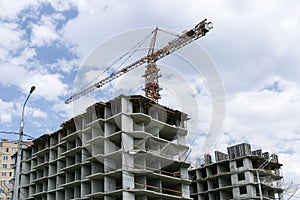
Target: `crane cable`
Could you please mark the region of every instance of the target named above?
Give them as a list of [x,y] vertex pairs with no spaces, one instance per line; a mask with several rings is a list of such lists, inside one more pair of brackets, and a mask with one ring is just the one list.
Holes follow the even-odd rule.
[[[115,69],[113,73],[117,70],[133,55],[138,49],[139,48],[147,41],[154,32],[154,29],[153,31],[136,44],[132,47],[130,49],[117,59],[112,62],[107,68],[94,78],[90,81],[78,89],[76,90],[79,91],[89,86],[90,85],[101,76],[126,56],[129,54],[129,56]],[[133,52],[130,54],[128,53]]]

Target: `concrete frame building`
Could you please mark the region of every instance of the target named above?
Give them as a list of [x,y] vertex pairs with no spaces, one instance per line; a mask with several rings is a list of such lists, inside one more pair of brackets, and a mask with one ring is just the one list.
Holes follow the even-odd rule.
[[[190,178],[193,182],[190,187],[191,197],[196,200],[219,200],[242,199],[252,200],[256,199],[260,199],[258,178],[261,182],[262,194],[264,200],[279,199],[283,199],[282,197],[283,189],[281,188],[282,178],[280,167],[283,165],[278,162],[278,156],[273,154],[271,158],[268,152],[262,153],[262,149],[251,151],[251,145],[244,143],[238,145],[232,146],[227,148],[227,154],[215,150],[215,157],[216,161],[215,163],[211,162],[211,155],[205,155],[205,162],[201,167],[189,171]],[[264,163],[266,166],[262,167]]]
[[77,199],[110,200],[123,199],[134,200],[145,200],[184,199],[191,200],[189,186],[192,182],[189,178],[188,172],[189,164],[185,161],[189,147],[185,144],[185,138],[187,134],[186,123],[188,119],[187,114],[160,105],[142,96],[126,96],[122,95],[106,103],[100,102],[90,107],[81,115],[77,116],[62,124],[61,129],[51,134],[45,135],[33,141],[33,145],[23,150],[21,164],[20,185],[17,191],[19,199],[53,200],[58,199]]
[[9,141],[3,138],[1,142],[0,140],[0,173],[1,171],[0,178],[0,200],[8,200],[12,199],[12,194],[11,192],[13,188],[13,183],[12,185],[11,179],[13,178],[14,166],[15,162],[14,157],[11,156],[17,151],[18,143],[14,141]]

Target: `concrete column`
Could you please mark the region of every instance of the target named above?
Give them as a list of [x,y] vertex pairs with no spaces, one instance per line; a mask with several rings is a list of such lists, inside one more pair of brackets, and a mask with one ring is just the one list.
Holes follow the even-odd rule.
[[255,197],[256,195],[256,189],[255,185],[247,185],[247,191],[250,197]]
[[110,107],[105,107],[104,112],[104,118],[106,119],[110,117],[111,117],[112,114],[111,109]]
[[132,132],[133,130],[133,119],[129,116],[123,114],[121,117],[121,130],[125,132]]
[[123,189],[131,189],[135,188],[134,179],[134,174],[131,173],[127,171],[123,171],[122,174],[122,179]]
[[245,170],[249,169],[253,169],[252,163],[251,159],[247,158],[245,158],[244,161],[244,168]]
[[240,198],[240,194],[239,187],[236,187],[232,188],[233,195],[233,199],[239,199]]
[[184,145],[186,145],[185,136],[180,134],[177,134],[177,144]]
[[253,183],[254,181],[254,176],[253,172],[247,171],[245,173],[245,179],[246,179],[248,183]]
[[132,136],[127,135],[126,133],[122,133],[121,137],[122,143],[122,150],[123,148],[122,157],[122,164],[123,168],[128,169],[133,169],[134,167],[134,155],[131,155],[130,152],[133,151],[133,140]]
[[133,155],[128,154],[130,153],[123,152],[122,155],[122,168],[128,170],[134,169],[135,168],[134,164],[134,160]]
[[188,169],[186,168],[181,167],[180,170],[180,174],[182,179],[189,179],[188,174]]
[[129,192],[125,191],[122,192],[122,196],[123,198],[121,199],[126,200],[135,200],[135,196],[134,193]]
[[213,189],[213,184],[212,180],[207,180],[208,187],[208,191],[209,190]]
[[212,172],[210,168],[208,167],[207,166],[206,171],[207,176],[213,175],[212,174]]
[[78,186],[74,188],[74,197],[77,198],[81,197],[81,193],[80,186],[79,188]]
[[50,194],[52,193],[48,194],[47,195],[47,200],[55,200],[56,198],[55,199],[55,194]]
[[236,174],[232,174],[231,177],[231,181],[232,185],[236,185],[239,184],[238,177],[238,175]]
[[56,199],[64,199],[64,193],[60,191],[57,191],[56,194]]
[[183,184],[181,185],[182,197],[186,198],[190,198],[190,192],[189,185]]
[[133,106],[131,101],[122,97],[121,104],[122,104],[121,107],[121,112],[126,113],[132,113],[133,111]]
[[104,135],[106,137],[107,137],[113,133],[117,132],[116,131],[116,127],[117,125],[109,123],[105,123],[104,128],[105,126],[104,130],[105,128]]
[[229,162],[230,170],[231,171],[236,171],[236,162],[235,161],[231,161]]

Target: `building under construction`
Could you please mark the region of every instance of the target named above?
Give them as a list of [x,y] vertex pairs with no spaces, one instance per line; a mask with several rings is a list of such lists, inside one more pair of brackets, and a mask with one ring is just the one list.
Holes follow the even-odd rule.
[[223,153],[215,150],[215,161],[213,164],[211,155],[205,155],[204,163],[199,168],[189,171],[190,179],[193,181],[190,187],[191,197],[196,200],[219,200],[242,199],[252,200],[257,199],[271,200],[272,199],[283,199],[282,196],[283,191],[281,187],[282,179],[280,167],[283,165],[278,162],[278,158],[276,154],[269,155],[268,151],[263,153],[261,149],[253,151],[251,151],[251,145],[244,143],[233,146],[227,148],[228,153]]
[[122,199],[131,200],[155,200],[181,199],[218,200],[243,199],[260,199],[260,188],[263,199],[281,199],[282,188],[280,188],[281,172],[277,156],[260,150],[251,151],[251,146],[245,143],[227,148],[227,153],[215,151],[215,161],[213,164],[211,155],[206,155],[204,164],[200,167],[189,171],[190,166],[186,161],[188,149],[185,140],[187,133],[186,125],[188,118],[186,114],[161,105],[147,98],[138,95],[134,96],[127,96],[121,95],[108,102],[99,102],[87,108],[86,112],[67,121],[61,125],[61,129],[51,134],[44,135],[33,141],[33,145],[22,150],[20,185],[18,189],[18,199],[31,199],[42,200],[71,199],[112,200]]
[[162,106],[147,98],[140,96],[125,96],[121,95],[108,102],[99,102],[90,107],[82,115],[77,116],[62,124],[61,129],[54,133],[42,136],[34,141],[34,145],[22,150],[20,186],[17,191],[19,199],[53,200],[58,199],[82,199],[107,200],[126,199],[130,200],[179,199],[191,199],[189,186],[192,182],[188,176],[189,165],[186,161],[188,147],[184,141],[187,134],[186,123],[188,119],[185,113]]

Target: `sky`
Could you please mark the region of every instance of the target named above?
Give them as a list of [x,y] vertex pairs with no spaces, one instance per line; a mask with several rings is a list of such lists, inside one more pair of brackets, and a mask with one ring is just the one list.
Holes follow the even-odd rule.
[[[140,29],[159,27],[179,33],[193,27],[205,17],[215,25],[209,34],[195,42],[208,55],[222,80],[225,93],[226,114],[223,129],[214,145],[215,150],[226,151],[226,146],[244,142],[250,143],[253,149],[259,148],[279,155],[279,159],[284,165],[283,170],[285,183],[300,183],[300,124],[299,120],[300,108],[300,60],[298,55],[300,48],[300,3],[295,0],[286,1],[280,0],[270,1],[247,0],[209,1],[196,0],[186,1],[126,1],[66,0],[62,1],[42,0],[7,1],[0,0],[0,120],[0,131],[18,132],[22,107],[31,86],[35,85],[36,89],[29,99],[25,112],[25,133],[34,137],[53,132],[59,128],[61,123],[71,118],[74,110],[71,104],[66,105],[64,101],[75,91],[78,74],[82,73],[82,67],[100,45],[110,41],[129,31]],[[201,78],[194,80],[195,84],[188,84],[192,91],[197,91],[194,100],[196,102],[199,115],[191,123],[199,123],[200,136],[196,138],[195,145],[204,141],[205,133],[211,123],[212,112],[212,97],[203,73]],[[168,85],[176,85],[181,76],[185,79],[190,76],[171,66],[176,61],[175,57],[165,63],[161,60],[160,65],[163,76],[161,82],[165,82],[161,103],[171,107],[177,107],[167,96],[176,90]],[[137,69],[136,73],[127,76],[124,82],[117,81],[110,89],[110,97],[116,94],[117,85],[132,84],[139,73],[143,73],[143,69]],[[193,116],[193,110],[188,103],[183,111]],[[16,139],[17,135],[0,134],[0,138]],[[180,76],[171,78],[167,75],[173,68]],[[178,97],[178,101],[189,102],[188,98]],[[179,89],[185,90],[184,85],[177,85]],[[136,93],[141,94],[136,88],[132,88]],[[144,79],[140,79],[137,84],[141,84]],[[300,196],[299,192],[295,195]]]

